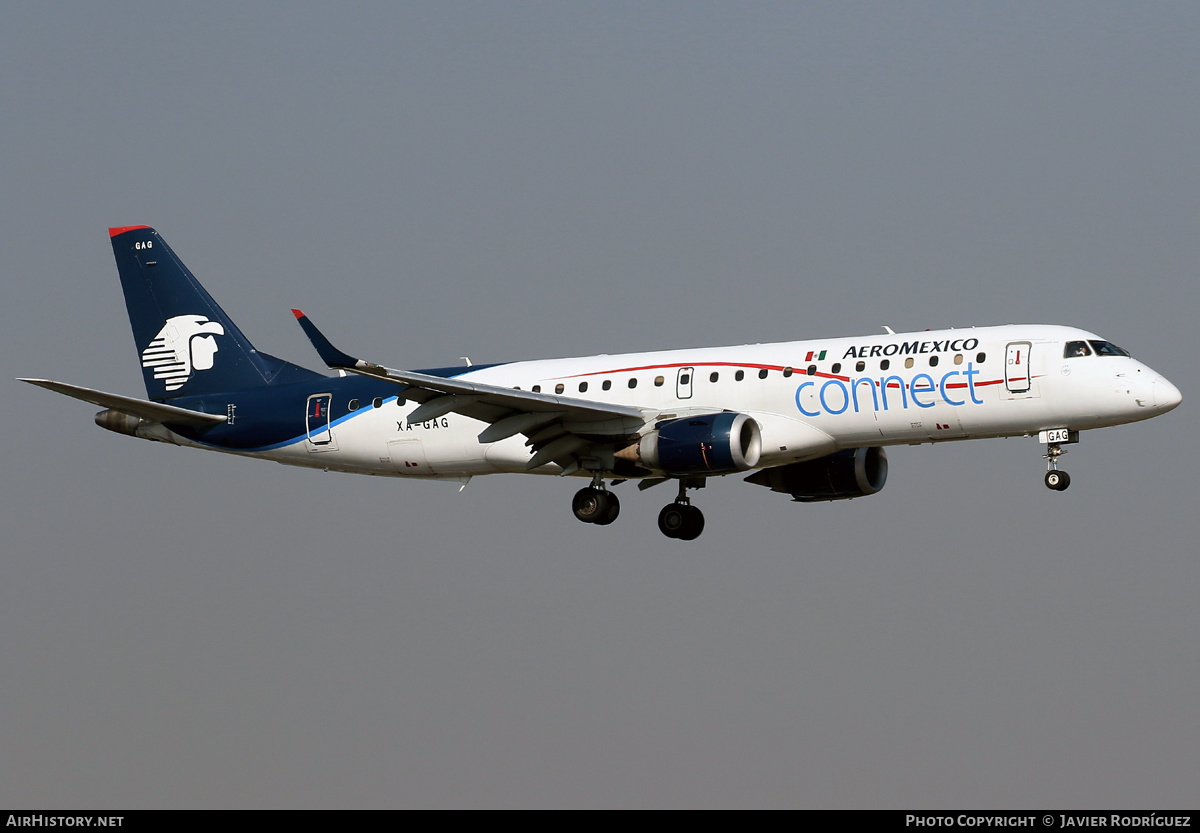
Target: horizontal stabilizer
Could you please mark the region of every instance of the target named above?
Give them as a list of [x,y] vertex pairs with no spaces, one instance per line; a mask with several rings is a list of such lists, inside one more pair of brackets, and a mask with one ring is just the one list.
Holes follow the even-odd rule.
[[211,426],[227,422],[227,416],[202,413],[178,407],[118,395],[44,379],[20,378],[18,380],[102,407],[111,409],[152,422],[170,425]]

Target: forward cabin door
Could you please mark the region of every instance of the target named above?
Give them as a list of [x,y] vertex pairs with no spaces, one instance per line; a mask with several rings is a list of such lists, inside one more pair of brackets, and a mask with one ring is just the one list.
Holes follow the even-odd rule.
[[1031,342],[1014,342],[1007,345],[1005,367],[1005,382],[1006,390],[1011,394],[1021,394],[1030,392],[1032,384],[1030,358]]

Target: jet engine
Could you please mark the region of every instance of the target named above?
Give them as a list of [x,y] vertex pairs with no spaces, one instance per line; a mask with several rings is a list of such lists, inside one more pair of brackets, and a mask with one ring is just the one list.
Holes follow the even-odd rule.
[[95,414],[95,422],[98,426],[117,433],[149,440],[174,444],[178,444],[171,436],[170,432],[161,424],[154,422],[113,409],[106,409]]
[[790,494],[795,501],[808,502],[848,499],[873,494],[881,490],[886,483],[888,468],[886,453],[881,447],[847,449],[825,457],[761,470],[744,479],[749,482],[768,487],[774,491]]
[[724,412],[683,417],[662,422],[636,444],[618,452],[616,456],[665,473],[672,476],[723,474],[751,469],[759,462],[762,444],[760,427],[754,419],[743,413]]

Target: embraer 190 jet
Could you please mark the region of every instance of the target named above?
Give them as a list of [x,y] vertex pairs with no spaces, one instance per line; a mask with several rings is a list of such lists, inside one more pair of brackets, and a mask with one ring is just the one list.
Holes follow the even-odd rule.
[[149,401],[41,379],[22,380],[103,407],[95,419],[102,428],[145,439],[342,472],[459,481],[486,474],[529,473],[589,478],[591,483],[574,494],[573,513],[582,522],[607,526],[617,518],[621,503],[610,487],[635,479],[641,489],[674,480],[679,492],[659,513],[658,526],[667,537],[691,541],[702,532],[705,519],[686,494],[713,476],[750,472],[744,480],[805,502],[854,498],[879,492],[887,480],[885,446],[1036,434],[1046,446],[1046,486],[1063,491],[1071,482],[1058,459],[1083,430],[1146,420],[1179,406],[1182,396],[1173,383],[1094,333],[1063,326],[1013,325],[720,347],[400,371],[353,357],[334,347],[301,311],[292,311],[323,362],[338,373],[330,377],[257,351],[152,227],[131,225],[109,230]]

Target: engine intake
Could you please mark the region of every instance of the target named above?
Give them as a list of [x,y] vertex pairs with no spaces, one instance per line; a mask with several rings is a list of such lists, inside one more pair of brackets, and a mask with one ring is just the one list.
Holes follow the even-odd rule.
[[751,469],[759,462],[762,444],[760,427],[754,419],[745,414],[729,412],[684,417],[660,423],[655,430],[642,437],[638,444],[616,455],[626,459],[636,458],[637,462],[672,476],[723,474]]
[[790,494],[795,501],[808,502],[848,499],[873,494],[881,490],[886,483],[888,468],[886,453],[881,447],[844,450],[822,458],[760,470],[744,479],[749,482],[768,487],[774,491]]

